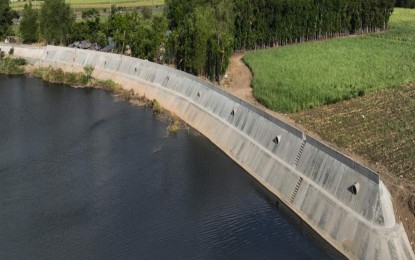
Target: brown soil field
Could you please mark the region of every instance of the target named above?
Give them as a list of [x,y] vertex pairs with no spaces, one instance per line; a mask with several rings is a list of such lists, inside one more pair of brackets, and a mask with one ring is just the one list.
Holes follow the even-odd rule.
[[408,84],[397,88],[383,90],[350,100],[290,115],[295,121],[313,132],[333,146],[355,159],[375,170],[380,174],[381,178],[391,193],[397,220],[403,223],[412,246],[415,250],[415,84]]

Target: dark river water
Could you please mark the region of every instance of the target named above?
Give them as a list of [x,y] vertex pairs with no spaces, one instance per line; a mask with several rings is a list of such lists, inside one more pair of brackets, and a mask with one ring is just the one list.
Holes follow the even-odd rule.
[[78,89],[47,83],[33,78],[0,76],[0,259],[325,259],[325,255],[286,220],[276,209],[273,197],[242,169],[205,138],[191,130],[183,130],[175,134],[166,134],[167,123],[154,118],[150,109],[132,107],[128,102],[115,101],[109,94],[99,90]]

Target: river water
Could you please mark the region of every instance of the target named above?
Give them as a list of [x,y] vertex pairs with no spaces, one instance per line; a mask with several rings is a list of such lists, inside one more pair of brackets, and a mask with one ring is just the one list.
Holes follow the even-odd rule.
[[192,130],[182,130],[174,134],[166,134],[167,123],[154,118],[150,109],[133,107],[127,102],[114,101],[113,97],[101,90],[76,89],[66,86],[47,83],[35,78],[0,76],[0,259],[325,259],[325,255],[286,220],[274,207],[275,201],[269,193],[242,169],[205,138]]

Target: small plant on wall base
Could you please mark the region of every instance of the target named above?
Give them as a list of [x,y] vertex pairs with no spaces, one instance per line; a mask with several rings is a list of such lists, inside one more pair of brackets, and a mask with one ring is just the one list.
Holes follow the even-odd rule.
[[84,84],[88,84],[88,83],[92,78],[92,74],[94,70],[94,67],[93,67],[89,65],[84,67],[84,73],[82,77],[82,80]]

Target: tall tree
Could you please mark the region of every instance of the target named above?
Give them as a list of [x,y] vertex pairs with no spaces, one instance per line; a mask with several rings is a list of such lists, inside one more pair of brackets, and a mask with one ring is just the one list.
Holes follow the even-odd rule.
[[[165,13],[169,21],[169,28],[171,32],[168,43],[169,60],[176,64],[177,68],[201,75],[205,75],[214,80],[218,80],[225,71],[228,64],[228,59],[232,50],[240,50],[261,48],[313,40],[324,39],[346,34],[378,31],[387,29],[389,18],[392,12],[395,0],[254,0],[165,0]],[[213,10],[213,19],[209,19],[209,10]],[[400,4],[415,0],[398,0]]]
[[0,39],[1,39],[5,38],[10,31],[10,30],[12,23],[12,19],[13,15],[9,5],[9,0],[0,0]]
[[20,26],[20,32],[24,43],[33,43],[38,41],[39,39],[39,24],[38,17],[39,19],[38,10],[32,8],[32,4],[30,1],[29,4],[25,4],[24,9],[22,13],[23,17]]
[[71,29],[74,23],[75,19],[73,12],[69,5],[65,3],[65,0],[45,0],[40,13],[39,26],[40,24],[40,33],[42,38],[51,44],[62,44],[67,43],[68,36]]

